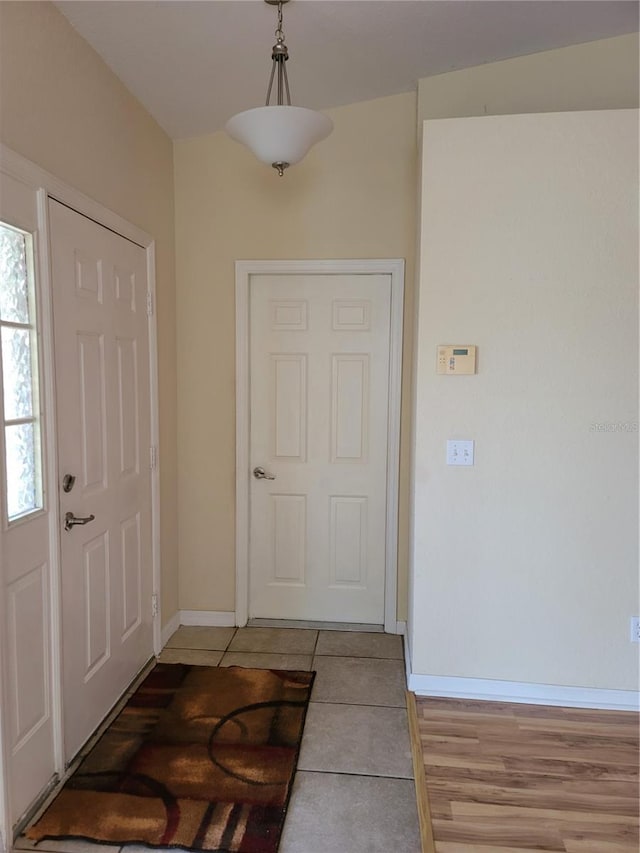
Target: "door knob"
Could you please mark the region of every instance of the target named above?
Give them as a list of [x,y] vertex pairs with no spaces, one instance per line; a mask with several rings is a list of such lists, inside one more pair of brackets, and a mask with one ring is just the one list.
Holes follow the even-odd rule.
[[276,479],[275,475],[272,475],[265,472],[264,468],[258,466],[253,469],[253,474],[256,479],[261,479],[274,480]]
[[69,532],[74,526],[79,525],[84,525],[89,523],[95,519],[94,513],[87,517],[77,517],[71,512],[67,512],[65,515],[65,522],[64,529]]

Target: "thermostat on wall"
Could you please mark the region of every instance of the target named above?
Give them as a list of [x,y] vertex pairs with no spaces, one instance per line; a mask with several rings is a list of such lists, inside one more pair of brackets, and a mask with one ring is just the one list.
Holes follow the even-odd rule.
[[437,349],[437,373],[448,375],[464,375],[475,374],[476,370],[476,345],[439,345]]

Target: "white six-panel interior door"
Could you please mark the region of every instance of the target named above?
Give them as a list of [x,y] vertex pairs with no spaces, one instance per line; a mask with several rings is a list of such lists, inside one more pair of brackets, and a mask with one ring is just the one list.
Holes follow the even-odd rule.
[[[0,848],[11,845],[12,827],[64,769],[141,668],[159,648],[160,634],[156,603],[159,591],[158,525],[159,489],[157,459],[157,388],[153,302],[152,238],[4,147],[0,146],[0,221],[33,237],[40,357],[40,415],[42,431],[43,508],[8,523],[5,502],[0,500],[0,787]],[[64,529],[67,514],[85,522]],[[47,198],[51,192],[68,204]]]
[[[237,284],[239,325],[238,380],[238,622],[243,623],[243,559],[246,555],[246,615],[250,617],[384,625],[387,630],[396,631],[395,598],[400,345],[402,325],[402,263],[392,262],[255,262],[238,262]],[[248,317],[246,329],[241,328],[245,309]],[[248,422],[243,425],[243,404]],[[246,455],[242,430],[246,429]]]

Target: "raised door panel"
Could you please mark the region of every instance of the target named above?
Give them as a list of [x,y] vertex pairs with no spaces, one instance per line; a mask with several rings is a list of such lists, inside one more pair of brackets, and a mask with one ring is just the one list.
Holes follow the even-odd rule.
[[137,309],[136,298],[136,273],[130,270],[122,269],[115,265],[114,270],[115,296],[118,305],[127,309],[132,313],[135,313]]
[[307,430],[307,359],[305,354],[273,354],[272,359],[272,375],[273,401],[271,405],[273,413],[273,456],[281,460],[304,462],[306,458]]
[[306,331],[308,328],[308,304],[307,300],[295,299],[287,300],[271,300],[270,305],[271,327],[271,331]]
[[334,354],[332,356],[332,386],[331,449],[331,462],[353,462],[366,463],[368,455],[369,411],[369,371],[370,357],[366,354]]
[[361,588],[366,587],[367,553],[367,533],[368,527],[367,510],[368,500],[366,496],[330,496],[330,584],[337,588],[347,586]]
[[271,496],[272,516],[272,574],[271,583],[279,585],[304,585],[305,575],[307,540],[307,516],[306,497],[302,495],[288,495],[276,494]]
[[116,338],[117,367],[119,438],[119,472],[121,477],[139,473],[139,435],[137,414],[140,408],[138,381],[138,369],[137,346],[136,340],[125,338]]
[[77,249],[74,251],[75,289],[76,296],[90,303],[103,303],[103,269],[101,260]]
[[31,570],[7,588],[7,610],[9,661],[9,679],[11,702],[11,749],[14,753],[48,721],[51,713],[49,689],[48,654],[49,631],[48,566],[44,564]]
[[121,523],[121,561],[122,595],[123,602],[121,632],[121,641],[125,641],[140,625],[142,621],[142,593],[143,579],[141,555],[142,546],[141,537],[141,523],[140,512]]
[[77,336],[77,373],[79,380],[80,429],[82,452],[82,475],[81,484],[84,491],[100,491],[107,487],[107,465],[105,439],[106,435],[106,404],[104,336],[98,333],[80,332]]
[[88,683],[107,662],[111,655],[111,595],[109,545],[108,533],[104,532],[84,545],[83,550],[83,576],[84,634],[86,638],[84,682]]
[[53,726],[51,702],[50,615],[49,564],[42,564],[29,571],[7,588],[7,645],[9,652],[8,672],[9,714],[9,749],[11,772],[11,795],[13,819],[17,819],[27,808],[36,795],[48,784],[53,772]]

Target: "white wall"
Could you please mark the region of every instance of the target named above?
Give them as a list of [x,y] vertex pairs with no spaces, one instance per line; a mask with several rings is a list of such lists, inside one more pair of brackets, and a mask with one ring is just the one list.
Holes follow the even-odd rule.
[[[629,617],[638,613],[638,111],[622,110],[435,120],[425,122],[416,379],[413,581],[410,612],[414,688],[444,687],[444,676],[630,691],[638,687],[638,647],[629,642]],[[479,346],[478,374],[471,377],[442,377],[434,373],[437,343],[471,343]],[[445,439],[454,437],[476,439],[476,462],[473,468],[445,467]],[[623,424],[601,431],[595,424]]]

